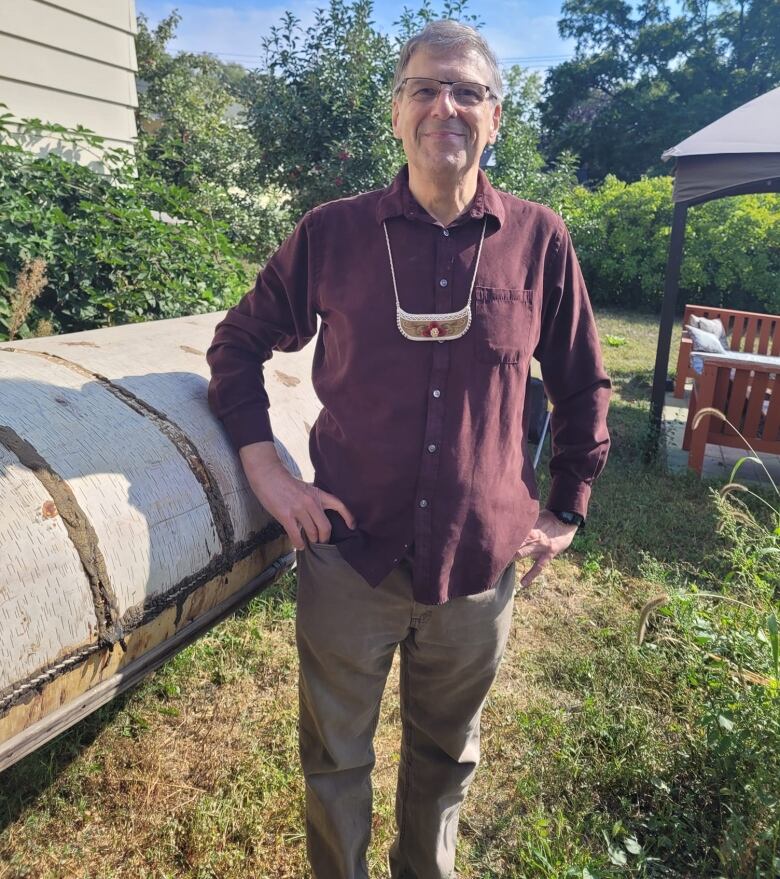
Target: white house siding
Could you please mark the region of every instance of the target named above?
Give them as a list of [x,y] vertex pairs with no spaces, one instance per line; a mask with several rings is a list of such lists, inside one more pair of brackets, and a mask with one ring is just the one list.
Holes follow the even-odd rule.
[[[0,0],[0,99],[16,117],[35,118],[73,128],[80,125],[105,138],[107,145],[132,149],[136,134],[134,111],[137,105],[135,74],[137,69],[134,38],[136,30],[134,0]],[[38,149],[51,148],[51,138],[37,144]],[[87,155],[83,160],[88,161],[95,157]]]

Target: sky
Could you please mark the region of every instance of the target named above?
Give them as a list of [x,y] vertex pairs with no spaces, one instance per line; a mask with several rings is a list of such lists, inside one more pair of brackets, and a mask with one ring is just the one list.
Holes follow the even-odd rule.
[[[235,61],[251,68],[260,64],[260,40],[288,9],[305,24],[312,23],[315,9],[327,5],[327,0],[290,0],[280,3],[269,0],[182,0],[176,3],[165,0],[136,0],[136,11],[145,14],[153,26],[175,7],[182,16],[175,41],[170,45],[173,50],[213,53],[225,61]],[[573,53],[573,42],[561,40],[556,29],[562,0],[471,0],[468,9],[485,23],[481,30],[503,65],[518,63],[524,67],[541,71],[570,57]],[[414,9],[417,4],[409,0],[375,0],[374,19],[380,29],[389,33],[404,3]]]

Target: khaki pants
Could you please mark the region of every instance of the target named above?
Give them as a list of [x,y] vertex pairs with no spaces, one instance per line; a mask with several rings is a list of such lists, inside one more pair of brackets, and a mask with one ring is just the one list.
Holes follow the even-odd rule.
[[379,715],[381,698],[396,648],[401,647],[401,714],[403,729],[396,803],[397,835],[389,854],[392,879],[449,879],[453,876],[459,811],[478,762],[480,714],[503,653],[511,624],[514,584],[514,564],[509,566],[492,589],[474,596],[457,598],[439,606],[421,605],[412,598],[410,565],[402,563],[374,590],[343,560],[336,546],[314,544],[298,555],[297,641],[300,660],[300,753],[306,782],[307,846],[314,879],[368,879],[366,856],[371,830],[372,789],[370,776],[375,760],[373,739]]

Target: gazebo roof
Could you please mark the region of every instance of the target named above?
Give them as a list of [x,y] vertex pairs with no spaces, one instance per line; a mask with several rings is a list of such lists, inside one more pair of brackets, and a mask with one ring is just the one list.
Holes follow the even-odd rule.
[[692,204],[725,196],[754,192],[780,191],[780,88],[776,88],[739,107],[662,153],[663,160],[677,158],[673,201],[681,203]]

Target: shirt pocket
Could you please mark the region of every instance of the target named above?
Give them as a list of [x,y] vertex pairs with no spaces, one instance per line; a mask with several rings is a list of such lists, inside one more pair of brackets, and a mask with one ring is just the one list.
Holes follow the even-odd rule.
[[533,315],[533,290],[484,287],[474,286],[474,334],[476,358],[480,362],[498,365],[523,363],[527,358]]

